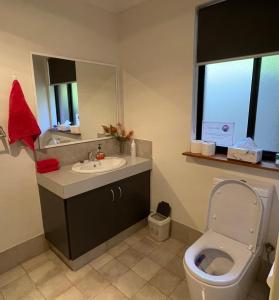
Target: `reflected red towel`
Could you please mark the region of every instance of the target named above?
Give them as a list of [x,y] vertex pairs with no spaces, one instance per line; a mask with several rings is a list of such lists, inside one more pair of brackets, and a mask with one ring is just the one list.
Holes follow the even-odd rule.
[[21,139],[31,150],[34,150],[34,143],[38,136],[40,135],[41,131],[34,116],[31,111],[26,101],[23,93],[19,83],[17,80],[14,80],[11,91],[10,95],[9,112],[8,131],[9,137],[9,143],[12,144]]
[[37,172],[40,173],[45,173],[55,171],[59,169],[60,168],[59,163],[60,162],[56,159],[45,159],[47,160],[42,160],[37,162],[36,164],[37,168]]

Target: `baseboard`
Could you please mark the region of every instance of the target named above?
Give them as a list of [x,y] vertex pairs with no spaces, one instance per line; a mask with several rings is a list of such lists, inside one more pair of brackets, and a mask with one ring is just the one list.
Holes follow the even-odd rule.
[[171,235],[172,237],[185,243],[190,245],[192,244],[198,239],[202,236],[202,233],[185,225],[180,223],[173,220],[172,219],[171,226]]
[[0,254],[0,274],[5,272],[28,260],[33,257],[38,255],[50,248],[49,247],[48,244],[43,234],[39,236],[25,242],[7,250],[1,253]]

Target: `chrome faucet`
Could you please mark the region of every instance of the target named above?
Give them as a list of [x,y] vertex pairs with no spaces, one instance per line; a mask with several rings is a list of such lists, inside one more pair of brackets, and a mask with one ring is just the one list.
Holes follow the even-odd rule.
[[96,167],[95,162],[98,162],[100,166],[101,164],[101,162],[100,161],[96,159],[97,151],[93,152],[95,151],[92,151],[88,153],[88,160],[94,162],[94,167],[95,165]]
[[96,159],[96,152],[91,151],[91,152],[88,153],[88,160],[91,161],[95,161]]

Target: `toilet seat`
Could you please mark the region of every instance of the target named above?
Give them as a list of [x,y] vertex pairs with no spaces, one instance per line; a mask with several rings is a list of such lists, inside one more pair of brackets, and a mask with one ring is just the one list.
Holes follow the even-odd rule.
[[[197,279],[211,285],[219,286],[223,286],[230,285],[234,284],[241,276],[252,257],[253,253],[248,249],[246,245],[215,232],[209,230],[199,239],[190,247],[186,251],[184,259],[184,263],[189,272]],[[195,260],[201,252],[207,249],[216,249],[220,250],[231,257],[233,260],[233,265],[231,269],[226,274],[218,276],[208,274],[196,266]]]

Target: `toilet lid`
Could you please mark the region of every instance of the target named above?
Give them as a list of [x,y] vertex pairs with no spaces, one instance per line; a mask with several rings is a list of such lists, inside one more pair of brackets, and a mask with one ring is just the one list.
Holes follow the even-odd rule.
[[216,185],[212,190],[210,198],[208,220],[207,224],[209,229],[245,244],[249,247],[250,250],[255,251],[262,217],[262,204],[261,200],[255,191],[246,183],[236,180],[224,180]]

